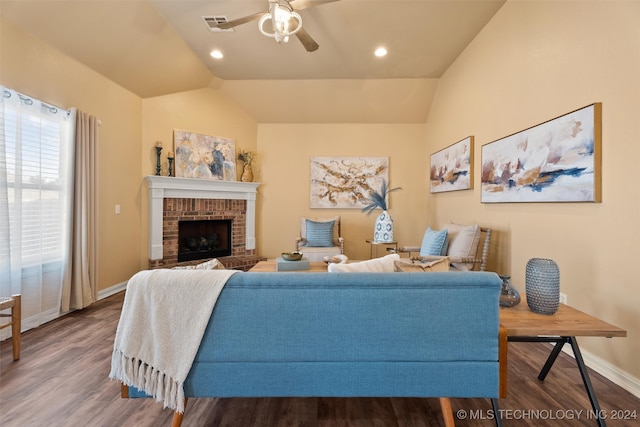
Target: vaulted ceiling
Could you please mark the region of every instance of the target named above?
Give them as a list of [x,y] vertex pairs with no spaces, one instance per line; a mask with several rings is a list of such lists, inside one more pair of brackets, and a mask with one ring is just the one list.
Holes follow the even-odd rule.
[[[350,96],[379,91],[380,99],[366,101],[377,103],[381,101],[408,107],[406,112],[396,112],[398,118],[390,117],[390,112],[379,112],[391,121],[399,121],[419,104],[430,104],[437,80],[502,6],[506,0],[340,0],[329,2],[305,0],[293,0],[290,5],[300,9],[304,30],[321,46],[314,52],[307,52],[294,36],[289,42],[279,44],[259,33],[257,21],[248,22],[227,32],[212,32],[202,17],[224,17],[230,20],[268,10],[268,0],[0,0],[0,15],[24,31],[39,38],[143,98],[208,87],[224,90],[259,121],[284,121],[292,119],[276,115],[269,101],[252,99],[260,87],[262,98],[289,90],[292,97],[320,97],[328,90],[344,90]],[[310,117],[300,117],[292,121],[334,120],[310,113]],[[385,46],[389,54],[379,59],[372,54],[378,46]],[[214,49],[221,51],[225,58],[215,60],[209,54]],[[422,120],[410,116],[407,121]],[[417,115],[424,115],[424,107]]]

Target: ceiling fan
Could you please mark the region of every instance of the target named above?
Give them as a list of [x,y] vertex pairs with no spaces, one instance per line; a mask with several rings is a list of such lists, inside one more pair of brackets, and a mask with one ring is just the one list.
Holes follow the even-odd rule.
[[318,43],[306,32],[302,26],[302,17],[296,12],[312,7],[321,5],[327,3],[338,1],[339,0],[268,0],[269,6],[269,10],[265,12],[260,12],[223,23],[218,24],[217,27],[221,29],[229,29],[252,21],[259,20],[259,31],[265,36],[274,38],[279,43],[288,41],[290,36],[295,35],[309,53],[319,49]]

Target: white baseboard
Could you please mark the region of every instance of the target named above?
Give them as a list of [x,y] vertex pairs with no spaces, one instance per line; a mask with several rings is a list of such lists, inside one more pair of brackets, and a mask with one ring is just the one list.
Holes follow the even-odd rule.
[[[69,313],[60,313],[58,309],[53,309],[46,312],[44,312],[33,318],[22,318],[21,332],[24,332],[28,330],[61,317]],[[98,292],[98,300],[101,300],[122,291],[126,289],[128,281],[125,281]],[[3,341],[11,337],[11,330],[7,328],[7,329],[0,330],[0,341]]]
[[126,288],[128,281],[124,281],[108,288],[102,290],[98,292],[98,300],[101,300],[108,297],[113,295],[126,289]]
[[[635,377],[611,364],[601,358],[581,349],[580,349],[585,365],[606,378],[615,384],[621,387],[640,399],[640,379]],[[565,344],[562,351],[574,359],[574,355],[570,345]]]

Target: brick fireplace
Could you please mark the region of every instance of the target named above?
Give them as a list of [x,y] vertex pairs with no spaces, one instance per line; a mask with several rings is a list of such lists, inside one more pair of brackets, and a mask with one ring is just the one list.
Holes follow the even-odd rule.
[[[251,268],[258,261],[262,259],[256,255],[255,244],[255,206],[258,183],[252,183],[156,176],[146,176],[149,193],[149,268],[163,268],[184,264],[178,262],[178,251],[179,245],[178,234],[180,221],[228,220],[231,224],[231,255],[218,258],[226,267],[245,270]],[[196,261],[187,264],[200,262]]]

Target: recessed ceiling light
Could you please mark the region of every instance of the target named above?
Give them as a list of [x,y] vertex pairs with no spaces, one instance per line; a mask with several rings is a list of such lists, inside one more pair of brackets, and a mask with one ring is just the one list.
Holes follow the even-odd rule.
[[211,57],[215,58],[216,59],[220,59],[224,57],[224,56],[221,51],[216,49],[210,52]]
[[380,47],[376,49],[374,53],[376,57],[383,57],[387,55],[387,49],[383,47]]

